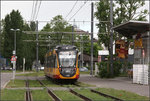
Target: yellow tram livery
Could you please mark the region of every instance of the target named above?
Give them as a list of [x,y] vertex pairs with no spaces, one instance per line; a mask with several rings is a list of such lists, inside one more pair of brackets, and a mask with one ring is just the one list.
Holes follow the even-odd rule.
[[74,80],[76,81],[79,77],[78,59],[78,49],[77,51],[76,46],[68,45],[60,45],[56,46],[53,50],[46,53],[45,58],[45,62],[44,71],[45,75],[51,78],[56,79],[69,79]]

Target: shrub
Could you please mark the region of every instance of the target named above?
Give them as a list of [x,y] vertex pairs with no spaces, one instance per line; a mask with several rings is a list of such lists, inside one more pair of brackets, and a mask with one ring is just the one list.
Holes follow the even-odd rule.
[[122,67],[122,63],[118,61],[114,61],[113,64],[113,70],[114,74],[115,75],[111,76],[110,69],[110,64],[107,60],[106,62],[102,62],[98,64],[99,71],[98,75],[102,78],[108,78],[118,76],[120,75],[120,70]]

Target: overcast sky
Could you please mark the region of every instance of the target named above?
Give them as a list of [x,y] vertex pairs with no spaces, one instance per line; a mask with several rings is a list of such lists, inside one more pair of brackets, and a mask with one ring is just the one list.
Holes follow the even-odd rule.
[[[70,11],[73,6],[76,3],[76,4],[76,5],[72,11],[66,19],[67,20],[69,20],[82,5],[84,5],[81,9],[70,21],[73,21],[75,18],[75,23],[79,28],[90,32],[91,28],[91,23],[89,22],[83,22],[84,21],[90,21],[91,19],[91,1],[87,1],[85,4],[85,1],[78,1],[77,3],[75,2],[77,1],[42,1],[41,4],[37,18],[38,21],[49,21],[54,17],[58,15],[62,15],[64,19]],[[7,14],[9,14],[12,10],[13,9],[17,10],[18,9],[21,13],[21,14],[24,19],[24,20],[29,21],[31,20],[31,16],[33,4],[33,1],[2,1],[1,4],[1,16],[2,20],[6,15]],[[47,22],[39,22],[39,29],[41,29],[46,23]],[[144,9],[144,8],[149,9],[148,1],[146,1],[146,5],[142,8],[140,9]],[[94,28],[94,33],[97,33],[98,31],[98,30],[95,25]],[[92,1],[93,3],[98,2],[96,1]],[[68,22],[72,24],[74,23],[72,22]],[[94,21],[97,21],[95,18]],[[81,22],[77,22],[79,21],[83,21]],[[40,4],[39,1],[38,4]],[[96,10],[97,9],[93,10],[96,11]],[[96,36],[96,35],[97,34],[93,35]],[[96,25],[96,22],[95,23]]]

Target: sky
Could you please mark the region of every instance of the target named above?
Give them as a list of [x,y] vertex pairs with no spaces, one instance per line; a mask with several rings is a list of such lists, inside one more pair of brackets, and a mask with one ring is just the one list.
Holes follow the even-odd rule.
[[[43,28],[44,24],[45,26],[48,20],[49,21],[54,17],[58,15],[62,15],[67,21],[75,14],[82,5],[84,5],[75,16],[71,19],[69,23],[72,24],[74,24],[79,28],[83,30],[91,32],[91,24],[90,19],[91,21],[91,2],[98,2],[96,1],[88,1],[85,3],[86,0],[82,0],[84,1],[79,1],[76,3],[76,1],[42,1],[41,4],[37,18],[37,19],[39,22],[39,30]],[[4,19],[4,17],[12,11],[12,9],[16,10],[18,9],[21,13],[21,14],[25,21],[30,21],[31,19],[32,9],[33,5],[33,1],[1,1],[1,18]],[[98,30],[95,24],[97,23],[97,19],[95,17],[94,19],[94,37],[97,37],[96,32],[97,34]],[[146,5],[142,8],[140,9],[145,9],[143,8],[149,9],[149,6],[147,1],[146,0]],[[67,14],[68,14],[75,3],[77,4],[76,5],[68,17]],[[96,7],[94,7],[94,11],[96,11]],[[39,1],[38,4],[40,4]],[[88,21],[90,22],[85,22]],[[74,21],[75,19],[75,23]],[[148,17],[147,18],[148,20]]]

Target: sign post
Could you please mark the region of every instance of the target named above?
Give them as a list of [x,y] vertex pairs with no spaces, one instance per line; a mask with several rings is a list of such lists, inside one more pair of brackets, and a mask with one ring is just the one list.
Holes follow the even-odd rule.
[[23,58],[23,74],[25,70],[25,58]]
[[[14,54],[11,59],[11,63],[13,63],[13,83],[15,78],[16,65],[16,56]],[[14,51],[13,53],[15,53]]]

